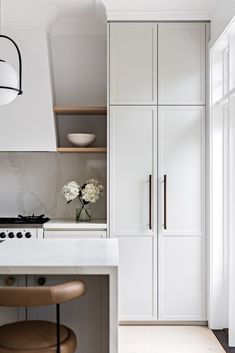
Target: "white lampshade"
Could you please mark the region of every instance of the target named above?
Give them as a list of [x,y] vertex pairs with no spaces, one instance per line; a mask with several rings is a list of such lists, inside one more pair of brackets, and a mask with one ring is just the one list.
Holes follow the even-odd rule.
[[[0,86],[4,86],[13,88],[18,89],[19,85],[19,82],[17,74],[15,69],[9,64],[3,61],[0,61]],[[2,88],[0,87],[0,105],[5,105],[11,102],[17,97],[18,93],[19,92],[15,90]]]

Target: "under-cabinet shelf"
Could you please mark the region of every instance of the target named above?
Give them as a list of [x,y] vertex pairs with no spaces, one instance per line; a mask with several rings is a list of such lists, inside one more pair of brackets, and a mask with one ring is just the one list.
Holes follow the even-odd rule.
[[107,107],[68,107],[58,106],[54,106],[54,110],[55,114],[60,115],[106,115],[107,113]]
[[105,153],[107,152],[107,148],[103,147],[58,147],[57,150],[57,152],[64,153]]

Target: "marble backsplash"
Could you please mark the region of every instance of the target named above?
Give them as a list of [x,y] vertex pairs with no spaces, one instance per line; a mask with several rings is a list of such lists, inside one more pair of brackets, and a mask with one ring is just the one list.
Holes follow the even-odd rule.
[[[82,184],[89,178],[96,177],[106,188],[106,156],[102,154],[74,154],[44,153],[39,152],[27,153],[6,153],[2,152],[0,155],[0,216],[17,216],[18,214],[27,215],[36,214],[34,215],[44,214],[52,218],[75,218],[75,210],[79,200],[75,200],[67,205],[64,197],[61,193],[62,186],[68,181],[75,180]],[[106,192],[102,199],[92,206],[92,213],[94,218],[106,218]]]

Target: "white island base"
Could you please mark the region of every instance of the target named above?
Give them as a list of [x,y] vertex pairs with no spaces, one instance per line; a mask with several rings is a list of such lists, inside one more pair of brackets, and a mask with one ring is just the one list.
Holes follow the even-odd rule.
[[[7,240],[0,244],[0,285],[5,285],[6,279],[14,278],[14,285],[38,285],[44,281],[46,285],[64,282],[75,279],[80,279],[87,283],[87,294],[78,300],[61,305],[61,323],[69,326],[74,330],[78,338],[79,346],[76,353],[118,353],[118,310],[117,306],[118,264],[118,244],[116,239],[87,239],[65,240],[46,239],[42,240]],[[0,308],[0,324],[23,319],[34,319],[55,320],[55,309],[53,305],[48,307],[22,309]]]

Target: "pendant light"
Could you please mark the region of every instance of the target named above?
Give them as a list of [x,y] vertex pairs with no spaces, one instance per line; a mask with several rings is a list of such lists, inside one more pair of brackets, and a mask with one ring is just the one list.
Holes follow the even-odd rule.
[[[12,66],[0,57],[0,105],[5,105],[13,101],[17,96],[18,95],[22,95],[23,91],[22,90],[22,61],[20,51],[17,45],[14,40],[9,37],[5,35],[0,34],[0,40],[4,39],[7,40],[13,44],[16,50],[18,55],[19,67],[19,72],[17,73],[13,66]],[[0,1],[0,12],[1,10],[1,0]]]

